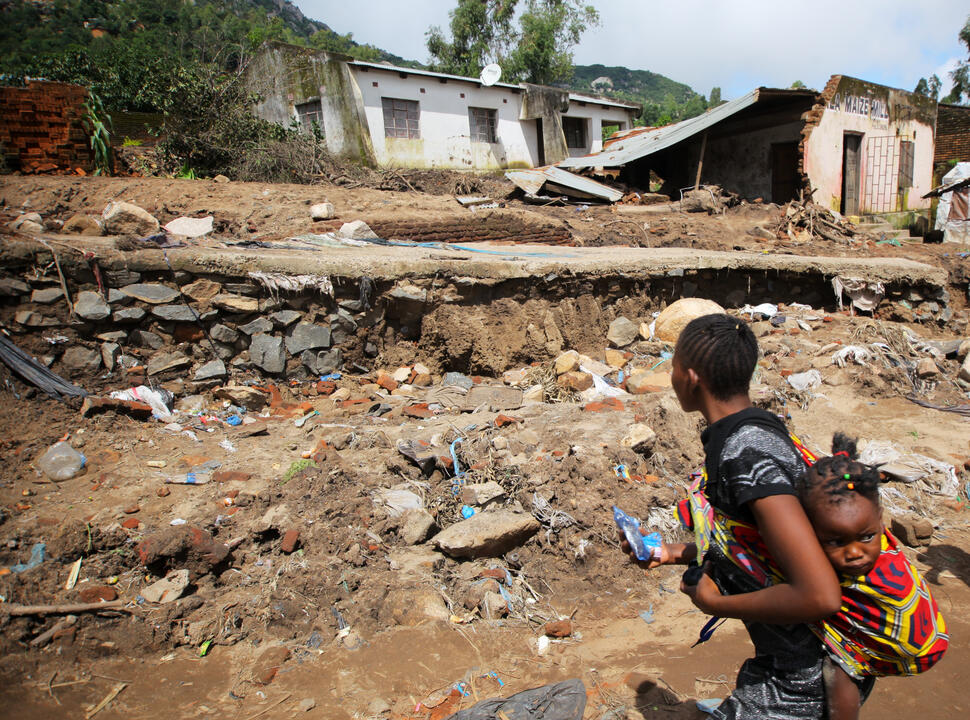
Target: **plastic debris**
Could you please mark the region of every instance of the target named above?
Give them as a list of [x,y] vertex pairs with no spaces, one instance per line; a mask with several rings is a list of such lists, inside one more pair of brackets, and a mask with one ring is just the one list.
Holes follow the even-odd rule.
[[37,461],[37,467],[51,480],[57,482],[66,481],[78,475],[87,462],[85,456],[77,451],[67,442],[61,441],[50,447]]
[[639,616],[648,624],[651,624],[655,621],[653,605],[652,603],[649,608],[645,610],[639,612]]
[[168,423],[174,419],[171,410],[173,395],[164,389],[155,390],[146,386],[142,385],[125,390],[110,393],[110,397],[115,399],[139,401],[148,404],[152,409],[155,418]]
[[[469,708],[459,711],[450,717],[449,720],[491,720],[504,717],[517,720],[582,720],[587,700],[586,689],[580,679],[571,679],[565,681],[536,688],[517,693],[507,698],[493,698],[484,700]],[[547,636],[540,636],[540,643],[544,637],[548,642]]]
[[814,368],[805,372],[790,375],[787,379],[788,383],[796,390],[803,392],[807,390],[813,390],[822,384],[822,378],[820,372]]
[[476,510],[468,505],[463,505],[460,511],[463,518],[466,519],[470,518],[476,514]]
[[770,303],[761,303],[761,304],[754,306],[747,304],[739,311],[742,314],[747,314],[753,319],[755,315],[757,315],[764,319],[770,319],[778,314],[778,306]]
[[832,362],[840,367],[845,367],[848,363],[853,363],[864,366],[866,365],[866,361],[871,358],[872,353],[866,348],[854,345],[849,345],[839,350],[832,355]]
[[211,473],[202,473],[190,472],[183,476],[165,478],[165,484],[197,485],[209,483],[211,480]]
[[[87,394],[85,390],[70,383],[35,360],[1,334],[0,335],[0,361],[9,367],[17,376],[35,386],[52,398],[61,400],[65,397],[83,397]],[[52,344],[69,341],[64,335],[46,339]]]
[[31,550],[30,557],[27,563],[19,563],[10,567],[11,573],[20,573],[25,572],[37,567],[44,562],[46,555],[46,543],[37,543],[32,546]]
[[703,699],[695,701],[697,709],[706,714],[713,714],[724,700],[720,698],[715,698],[711,699]]
[[396,517],[407,511],[412,510],[422,509],[424,505],[422,498],[412,491],[396,486],[397,487],[386,489],[380,489],[373,494],[374,501],[385,506],[388,512],[391,517]]
[[662,539],[658,532],[643,535],[640,531],[640,520],[627,514],[616,506],[613,506],[614,521],[623,534],[638,560],[642,561],[659,560],[661,551]]

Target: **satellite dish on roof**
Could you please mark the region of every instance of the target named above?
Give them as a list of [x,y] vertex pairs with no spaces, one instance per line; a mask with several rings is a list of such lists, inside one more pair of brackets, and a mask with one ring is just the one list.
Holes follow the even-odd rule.
[[502,71],[501,67],[497,63],[492,63],[483,68],[480,74],[480,81],[485,86],[491,86],[498,82],[501,77]]

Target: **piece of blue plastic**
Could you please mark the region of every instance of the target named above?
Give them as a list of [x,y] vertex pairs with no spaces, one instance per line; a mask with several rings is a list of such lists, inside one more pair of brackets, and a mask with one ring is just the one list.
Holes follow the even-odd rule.
[[614,519],[618,528],[623,532],[624,536],[639,561],[647,561],[659,559],[662,542],[660,534],[655,532],[645,536],[640,531],[640,521],[636,518],[628,515],[616,506],[613,506]]
[[332,381],[339,380],[342,376],[340,372],[335,372],[324,376],[320,376],[320,381]]
[[237,415],[233,414],[226,418],[226,424],[233,426],[237,426],[242,424],[242,418]]
[[29,562],[25,563],[20,563],[10,567],[11,573],[21,573],[32,569],[39,566],[45,560],[46,552],[46,543],[37,543],[32,546]]
[[463,518],[466,519],[471,518],[476,513],[475,509],[467,505],[463,505],[460,511]]

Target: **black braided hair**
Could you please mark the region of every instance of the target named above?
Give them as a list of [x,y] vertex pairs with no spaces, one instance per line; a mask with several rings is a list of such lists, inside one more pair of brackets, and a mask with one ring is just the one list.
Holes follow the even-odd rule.
[[800,496],[803,502],[810,493],[817,491],[824,493],[831,502],[839,502],[856,493],[879,505],[878,487],[882,481],[878,468],[857,461],[857,449],[856,440],[838,431],[833,437],[832,448],[832,456],[820,458],[808,472],[804,474],[799,488]]
[[677,342],[675,353],[684,367],[695,371],[715,398],[726,400],[741,394],[746,394],[757,362],[758,354],[757,340],[745,321],[725,314],[710,314],[693,319],[682,331]]

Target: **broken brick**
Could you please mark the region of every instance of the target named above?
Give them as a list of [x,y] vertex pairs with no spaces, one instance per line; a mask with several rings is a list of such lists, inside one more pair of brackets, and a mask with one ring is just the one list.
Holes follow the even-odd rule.
[[340,402],[339,407],[343,409],[347,409],[357,405],[365,404],[370,402],[370,399],[367,397],[360,397],[358,398],[351,398]]
[[82,588],[78,593],[78,600],[83,603],[110,602],[116,600],[118,596],[117,590],[109,586],[101,585],[91,586]]
[[134,514],[140,512],[140,506],[135,505],[124,508],[124,514]]
[[426,419],[431,417],[435,414],[429,407],[429,403],[417,403],[403,408],[403,414],[409,417],[420,419]]
[[507,425],[524,422],[521,418],[510,416],[504,414],[500,414],[495,417],[494,424],[496,428],[501,428]]
[[488,578],[503,582],[506,580],[506,571],[501,568],[494,568],[481,571],[478,576],[480,578]]
[[255,663],[252,679],[256,684],[266,685],[272,682],[280,668],[289,656],[291,651],[283,646],[275,646],[265,649]]
[[569,371],[559,376],[556,382],[561,387],[574,392],[581,392],[590,388],[593,386],[593,379],[590,374],[579,371]]
[[83,418],[94,414],[111,410],[128,414],[138,418],[148,419],[152,414],[152,409],[150,405],[141,402],[104,397],[97,397],[87,396],[82,403],[80,411]]
[[593,401],[587,404],[583,407],[583,411],[588,412],[601,412],[609,410],[624,410],[624,404],[617,398],[607,398],[600,401]]
[[252,477],[250,473],[246,473],[241,471],[217,471],[212,476],[212,480],[218,483],[233,482],[246,482]]
[[167,497],[172,491],[168,488],[163,486],[156,490],[156,495],[159,497]]
[[126,529],[131,529],[133,530],[138,528],[141,522],[136,518],[132,517],[128,518],[121,523],[121,526]]
[[290,529],[284,534],[281,545],[281,551],[288,554],[294,552],[300,540],[300,530],[295,528]]
[[549,637],[554,637],[558,638],[569,637],[572,633],[572,625],[569,619],[560,620],[547,622],[544,628],[544,634]]
[[337,388],[336,383],[332,381],[320,381],[316,383],[316,389],[319,395],[330,396],[335,392]]

